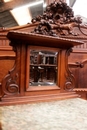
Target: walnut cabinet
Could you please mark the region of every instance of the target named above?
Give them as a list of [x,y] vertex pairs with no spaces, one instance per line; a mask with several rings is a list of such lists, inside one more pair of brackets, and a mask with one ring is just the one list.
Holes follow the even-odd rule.
[[[74,86],[75,88],[75,83],[73,74],[70,71],[68,67],[68,57],[72,51],[72,47],[83,44],[83,42],[75,40],[66,39],[55,37],[40,35],[38,34],[28,33],[17,31],[10,31],[7,36],[10,41],[10,46],[12,46],[13,50],[15,53],[16,57],[14,66],[9,72],[3,79],[2,81],[0,93],[1,93],[0,98],[1,99],[0,104],[13,104],[30,102],[39,101],[50,100],[59,99],[63,99],[73,97],[77,97],[78,95],[74,92],[73,91]],[[44,64],[44,59],[42,56],[42,61],[38,61],[41,63],[36,63],[31,60],[33,54],[37,53],[36,52],[40,53],[38,54],[45,53],[45,59],[47,55],[47,53],[52,53],[51,56],[55,55],[57,60],[53,62],[46,59]],[[50,78],[47,77],[47,75],[49,68],[50,70],[49,72],[53,71],[54,72],[54,76]],[[38,72],[39,70],[40,74],[39,80],[35,80],[35,72],[37,77],[38,77],[37,70]],[[42,77],[43,73],[44,75],[42,79]]]

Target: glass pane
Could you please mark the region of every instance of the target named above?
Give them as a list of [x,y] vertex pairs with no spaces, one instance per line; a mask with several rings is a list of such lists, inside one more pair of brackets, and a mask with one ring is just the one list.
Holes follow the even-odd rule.
[[57,73],[57,58],[58,52],[47,51],[43,50],[32,50],[34,49],[30,50],[30,81],[29,85],[32,86],[52,86],[56,85]]

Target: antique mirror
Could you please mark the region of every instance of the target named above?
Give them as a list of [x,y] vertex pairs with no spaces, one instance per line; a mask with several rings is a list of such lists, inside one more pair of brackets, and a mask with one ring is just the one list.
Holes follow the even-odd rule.
[[[27,89],[29,90],[29,88],[35,88],[39,87],[40,88],[44,86],[44,90],[45,89],[48,87],[58,86],[57,80],[58,78],[58,59],[59,49],[57,48],[40,47],[32,46],[34,47],[30,46],[29,45],[27,52],[27,61],[28,67],[27,65],[26,75],[27,73],[26,78],[27,76],[29,77],[26,84]],[[29,70],[29,74],[28,72]]]

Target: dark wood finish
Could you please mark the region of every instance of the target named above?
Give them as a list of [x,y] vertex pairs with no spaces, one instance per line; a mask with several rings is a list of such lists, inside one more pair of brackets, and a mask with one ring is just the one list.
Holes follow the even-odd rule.
[[[86,57],[87,57],[87,27],[83,25],[81,25],[81,22],[79,18],[76,19],[74,19],[74,16],[72,15],[69,17],[68,21],[69,20],[68,23],[67,22],[65,23],[62,18],[62,19],[63,24],[61,24],[61,19],[60,19],[57,21],[57,20],[55,20],[56,21],[56,26],[55,26],[55,23],[52,24],[52,23],[49,23],[50,19],[48,19],[48,24],[47,25],[45,24],[45,27],[47,27],[48,28],[48,25],[50,25],[51,28],[50,28],[50,31],[49,32],[52,31],[55,32],[57,37],[64,38],[66,42],[67,41],[66,39],[70,39],[68,40],[68,43],[70,42],[70,46],[64,45],[64,43],[61,44],[61,45],[58,46],[63,47],[67,49],[69,49],[70,47],[73,47],[73,49],[72,50],[74,50],[71,52],[71,55],[69,56],[68,62],[70,69],[72,72],[71,72],[73,75],[74,76],[74,80],[75,80],[75,86],[76,88],[82,88],[83,89],[83,88],[86,88],[86,84],[87,84],[86,79],[87,76],[86,77],[87,67],[86,67],[87,66],[86,63],[87,63],[86,61],[87,61],[87,58]],[[38,27],[41,24],[41,21],[38,21],[36,20],[36,22],[31,24],[28,24],[24,26],[20,26],[20,27],[13,27],[13,28],[9,28],[10,29],[2,28],[2,29],[0,29],[0,37],[1,39],[0,39],[0,59],[1,59],[0,62],[3,62],[1,61],[2,60],[6,58],[5,64],[8,64],[8,67],[1,63],[1,64],[0,64],[1,66],[0,66],[1,71],[0,72],[2,72],[2,68],[4,68],[7,67],[8,68],[3,70],[3,76],[0,75],[1,77],[0,77],[0,82],[5,74],[6,75],[6,74],[9,71],[10,68],[12,68],[14,62],[13,60],[15,56],[15,53],[13,51],[11,46],[9,46],[9,40],[6,38],[6,36],[9,31],[14,30],[16,31],[16,30],[20,30],[20,32],[27,32],[30,33],[31,31],[34,31],[36,27]],[[79,43],[79,40],[82,41],[85,43],[81,45],[75,46],[73,47],[73,45],[76,45],[74,44],[74,41],[78,40],[78,43]],[[64,14],[64,13],[61,13],[61,15],[63,15],[64,16],[65,15],[65,17],[67,19],[67,15],[68,15],[68,13],[70,14],[72,14],[72,10],[70,10],[70,8],[68,8],[69,9],[67,15]],[[65,8],[63,8],[62,10],[67,10],[67,6],[65,6]],[[55,38],[51,38],[50,42],[52,40],[51,44]],[[28,36],[28,34],[22,34],[22,35],[25,35],[25,37]],[[10,61],[12,60],[12,62],[11,63],[7,61],[9,61],[9,58],[10,58]],[[56,44],[55,47],[57,47],[57,40],[56,40]],[[27,53],[24,50],[25,54],[23,54],[23,56]],[[35,45],[38,45],[38,43],[35,43]],[[50,35],[52,35],[51,37],[53,36],[52,33]],[[19,34],[17,34],[17,36],[19,36]],[[33,92],[33,94],[37,94]],[[53,91],[50,92],[51,94]],[[43,19],[47,21],[46,19]],[[45,41],[46,41],[47,37],[46,38]],[[27,40],[30,40],[27,38]],[[73,39],[73,42],[72,42],[72,39]],[[50,46],[53,47],[53,45]],[[18,55],[21,55],[18,53]],[[31,96],[32,94],[30,93]],[[55,14],[57,14],[57,12]],[[31,38],[33,37],[31,36]],[[22,64],[24,63],[22,62]],[[26,68],[28,67],[26,66]],[[11,72],[13,72],[13,70]],[[48,91],[47,93],[49,93]],[[73,20],[73,23],[72,20]],[[36,32],[33,32],[36,33]],[[49,45],[47,44],[49,46]],[[23,50],[23,48],[22,49]],[[21,83],[22,84],[22,82]],[[83,93],[83,91],[82,92]],[[24,94],[24,92],[23,93]]]
[[[35,101],[36,95],[38,102],[39,95],[43,101],[45,99],[43,98],[44,96],[46,101],[46,97],[51,97],[52,100],[52,95],[55,96],[55,100],[57,95],[59,92],[59,98],[61,98],[61,93],[63,99],[70,96],[75,97],[74,96],[76,97],[75,93],[73,93],[73,89],[75,85],[73,77],[68,68],[68,56],[70,53],[72,47],[82,43],[84,42],[79,42],[74,40],[70,40],[59,38],[56,37],[56,38],[48,36],[44,36],[36,34],[19,32],[11,31],[13,32],[9,32],[7,36],[10,41],[11,39],[11,43],[10,44],[13,48],[13,49],[16,53],[16,59],[14,68],[10,71],[9,70],[9,74],[5,76],[5,77],[2,81],[1,89],[2,91],[1,95],[4,95],[2,96],[1,97],[1,103],[2,105],[5,101],[5,100],[9,103],[7,104],[14,103],[12,104],[16,103],[29,101]],[[55,86],[42,86],[40,87],[36,86],[35,88],[29,86],[29,82],[30,76],[29,72],[30,64],[29,60],[30,54],[29,52],[31,48],[36,48],[50,50],[50,49],[58,51],[58,66],[57,77],[57,81]],[[66,93],[66,96],[63,97],[63,93]],[[69,96],[69,94],[69,91],[71,91]],[[12,100],[13,97],[13,102]],[[20,101],[17,100],[19,99]],[[66,43],[66,47],[65,45]],[[14,100],[15,98],[15,102]]]
[[[70,48],[74,46],[80,45],[85,42],[81,42],[77,40],[78,41],[74,40],[67,39],[63,38],[65,39],[61,38],[48,36],[44,36],[39,34],[39,36],[37,33],[37,35],[30,33],[21,33],[21,34],[20,36],[20,31],[16,33],[16,31],[12,31],[14,32],[9,32],[7,36],[10,40],[17,40],[22,39],[20,40],[25,41],[25,44],[29,44],[27,41],[31,40],[33,42],[30,43],[31,47],[32,45],[35,46],[49,47],[54,48],[58,48],[62,49],[60,48],[64,49],[62,48],[66,49]],[[59,44],[57,43],[61,42],[61,44]],[[64,43],[68,42],[67,43],[67,44]],[[49,38],[49,43],[48,41]],[[40,43],[41,41],[41,45]],[[50,46],[49,44],[50,42]]]

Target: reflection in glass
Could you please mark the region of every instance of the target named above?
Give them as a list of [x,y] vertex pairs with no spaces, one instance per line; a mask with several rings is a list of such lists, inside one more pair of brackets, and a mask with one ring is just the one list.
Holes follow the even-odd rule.
[[57,58],[58,52],[47,51],[43,50],[30,50],[30,81],[29,85],[32,86],[52,86],[56,85],[57,71]]

